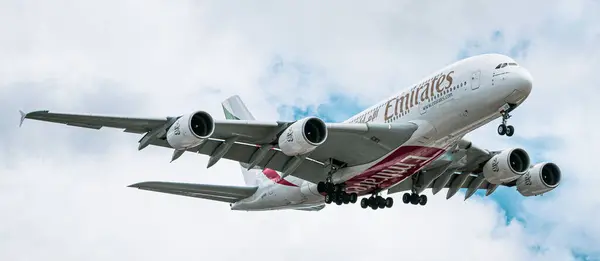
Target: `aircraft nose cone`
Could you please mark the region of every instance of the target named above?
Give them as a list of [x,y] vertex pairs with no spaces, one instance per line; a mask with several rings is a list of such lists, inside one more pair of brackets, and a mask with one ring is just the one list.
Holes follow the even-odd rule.
[[506,74],[506,78],[502,78],[504,83],[502,85],[507,93],[505,94],[508,95],[504,99],[505,102],[515,104],[519,104],[523,102],[529,95],[532,89],[533,79],[531,75],[528,70],[522,67],[518,67],[511,70]]
[[528,70],[522,67],[520,68],[514,72],[515,74],[513,81],[515,88],[520,91],[528,95],[531,91],[532,89],[533,79],[531,75]]

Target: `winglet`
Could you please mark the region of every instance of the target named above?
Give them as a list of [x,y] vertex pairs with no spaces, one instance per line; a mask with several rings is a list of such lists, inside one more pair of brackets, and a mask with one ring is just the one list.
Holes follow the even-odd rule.
[[24,121],[27,114],[25,113],[21,110],[19,110],[20,116],[20,122],[19,127],[21,127]]

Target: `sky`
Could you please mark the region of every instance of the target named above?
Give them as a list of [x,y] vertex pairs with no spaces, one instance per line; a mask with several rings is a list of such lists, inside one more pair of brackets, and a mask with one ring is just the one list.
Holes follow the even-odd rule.
[[[597,72],[600,67],[600,2],[589,0],[517,1],[487,2],[465,1],[258,1],[179,1],[133,0],[77,1],[1,0],[0,11],[0,260],[163,260],[167,259],[260,260],[305,260],[309,258],[359,260],[399,258],[417,260],[600,260],[600,194],[593,147],[600,147],[595,112],[599,110]],[[127,188],[130,184],[151,180],[237,185],[244,184],[237,163],[223,160],[207,170],[208,156],[187,154],[170,164],[171,150],[153,147],[137,151],[139,136],[109,129],[90,130],[28,120],[18,129],[19,111],[41,110],[147,117],[175,116],[201,109],[223,120],[220,101],[238,93],[258,120],[291,120],[312,114],[330,121],[340,121],[410,85],[443,66],[469,56],[492,52],[510,55],[534,75],[533,93],[509,120],[517,132],[511,139],[496,134],[497,121],[468,135],[475,145],[494,150],[517,147],[525,148],[535,162],[552,161],[562,167],[562,185],[544,196],[524,198],[512,188],[502,188],[490,197],[474,196],[464,202],[464,190],[447,201],[444,192],[430,197],[426,207],[398,204],[392,209],[368,212],[355,205],[328,207],[319,212],[282,211],[266,212],[236,212],[223,203],[168,195]]]

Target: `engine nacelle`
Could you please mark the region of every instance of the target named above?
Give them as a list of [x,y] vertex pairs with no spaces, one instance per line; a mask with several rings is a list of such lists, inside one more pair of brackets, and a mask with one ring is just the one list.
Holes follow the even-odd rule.
[[328,134],[326,124],[318,118],[314,117],[306,117],[306,118],[296,121],[285,130],[280,136],[278,140],[279,147],[283,153],[289,156],[293,156],[302,155],[310,152],[323,143],[326,139]]
[[525,150],[518,148],[505,150],[494,156],[487,162],[485,164],[483,168],[483,175],[488,182],[494,184],[500,184],[516,180],[528,171],[530,164],[530,160],[529,156]]
[[521,194],[526,197],[539,195],[551,191],[559,185],[561,178],[561,170],[556,164],[552,163],[539,163],[534,166],[524,175],[518,178],[516,184],[517,191]]
[[214,121],[211,115],[203,111],[199,111],[182,116],[168,129],[166,136],[167,142],[175,149],[179,150],[191,148],[199,145],[213,134],[215,127]]

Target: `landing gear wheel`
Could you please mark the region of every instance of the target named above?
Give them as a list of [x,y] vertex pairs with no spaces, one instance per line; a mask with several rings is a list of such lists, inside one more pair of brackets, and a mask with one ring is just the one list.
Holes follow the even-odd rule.
[[418,194],[413,194],[415,193],[411,194],[410,199],[410,203],[414,205],[417,205],[419,202],[419,198]]
[[378,203],[377,205],[376,201],[372,201],[374,202],[369,206],[374,210],[377,210],[378,208]]
[[427,196],[423,195],[420,195],[419,197],[419,201],[418,203],[423,206],[427,203]]
[[502,121],[501,125],[499,125],[498,130],[498,134],[501,135],[505,135],[509,137],[513,135],[514,133],[514,127],[507,124],[508,119],[512,117],[509,113],[513,108],[514,110],[515,105],[507,104],[504,107],[506,110],[501,111]]
[[385,207],[390,208],[392,207],[394,202],[393,203],[393,198],[389,197],[385,199]]
[[369,202],[367,198],[362,198],[360,203],[361,207],[361,208],[365,209],[369,207]]
[[338,197],[335,202],[337,205],[342,205],[343,203],[342,199]]
[[377,199],[377,204],[380,209],[382,209],[386,207],[386,200],[382,197],[378,196]]
[[326,183],[326,189],[327,193],[332,193],[334,191],[335,187],[336,186],[332,183]]
[[346,193],[342,192],[343,193],[342,196],[342,200],[344,204],[346,204],[350,203],[350,195]]
[[332,203],[333,201],[333,199],[331,195],[330,194],[326,194],[325,197],[325,203],[328,204]]
[[353,204],[357,202],[358,197],[357,193],[353,193],[349,194],[350,196],[350,203],[354,203]]
[[404,193],[404,194],[402,198],[403,203],[407,204],[410,203],[411,199],[411,194],[407,193]]
[[505,135],[507,131],[507,128],[505,124],[502,124],[498,126],[498,130],[497,130],[499,135]]
[[506,128],[506,130],[505,135],[509,137],[513,136],[514,132],[514,127],[512,125],[508,125]]
[[368,201],[369,206],[374,210],[378,209],[378,205],[377,198],[372,196],[372,197],[369,198]]
[[327,186],[325,182],[319,182],[317,185],[317,189],[318,193],[323,193],[327,191]]

